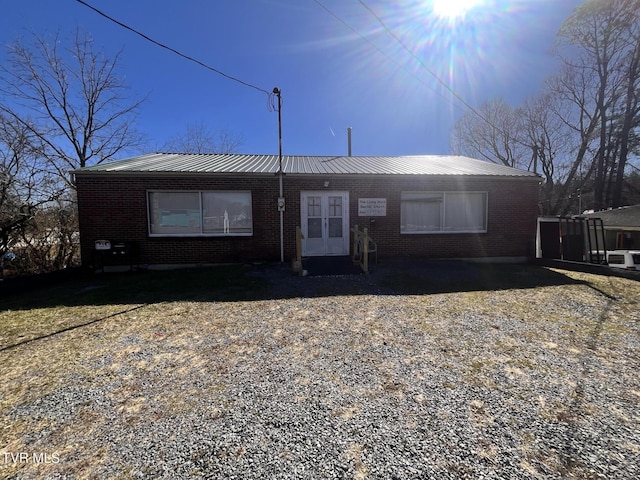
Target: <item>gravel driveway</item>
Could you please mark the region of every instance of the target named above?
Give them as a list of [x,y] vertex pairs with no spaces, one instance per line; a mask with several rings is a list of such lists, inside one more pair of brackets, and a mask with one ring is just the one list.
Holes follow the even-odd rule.
[[[19,394],[20,401],[0,409],[0,478],[51,478],[424,479],[494,478],[507,479],[579,478],[634,479],[640,477],[640,381],[638,281],[585,274],[547,271],[540,287],[525,287],[541,270],[522,266],[517,288],[456,289],[460,279],[480,275],[474,267],[458,263],[458,270],[413,268],[395,277],[382,267],[369,276],[294,278],[277,269],[263,269],[255,274],[269,280],[272,299],[229,302],[190,301],[125,307],[122,313],[108,320],[0,353],[1,393]],[[438,278],[439,293],[398,294],[395,282],[406,282],[405,289],[430,279]],[[7,461],[7,452],[31,454],[28,462]],[[49,366],[62,354],[70,361],[62,372]],[[35,452],[49,453],[50,463],[33,461]],[[13,372],[28,361],[30,376]]]

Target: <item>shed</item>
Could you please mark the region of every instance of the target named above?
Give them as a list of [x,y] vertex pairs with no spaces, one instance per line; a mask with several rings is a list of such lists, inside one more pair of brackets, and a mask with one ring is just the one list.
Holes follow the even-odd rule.
[[[276,155],[212,154],[157,154],[140,156],[79,169],[73,172],[77,191],[83,264],[90,265],[94,256],[96,241],[125,242],[136,246],[140,264],[162,266],[252,261],[291,260],[296,254],[295,227],[302,227],[302,256],[338,256],[351,254],[350,230],[356,225],[367,227],[378,248],[379,256],[415,256],[435,258],[486,258],[525,259],[533,256],[538,208],[539,176],[533,173],[462,156],[421,155],[415,156],[285,156],[281,159]],[[283,195],[278,191],[282,179]]]

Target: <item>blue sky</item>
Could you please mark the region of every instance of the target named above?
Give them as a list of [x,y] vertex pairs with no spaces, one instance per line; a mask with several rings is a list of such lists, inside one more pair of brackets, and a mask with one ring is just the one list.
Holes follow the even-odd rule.
[[[346,128],[353,127],[353,155],[448,154],[451,127],[466,108],[430,72],[434,73],[472,107],[499,96],[516,107],[522,100],[540,92],[545,78],[556,71],[558,64],[550,52],[557,29],[581,0],[482,0],[464,16],[451,20],[434,14],[430,0],[365,1],[413,54],[408,53],[358,0],[172,0],[86,0],[90,4],[147,35],[234,77],[269,91],[276,86],[282,90],[283,153],[298,155],[342,155],[347,153]],[[137,118],[137,128],[147,136],[151,152],[167,138],[183,132],[188,124],[202,123],[211,130],[226,129],[244,137],[238,153],[274,154],[278,152],[277,114],[268,110],[266,94],[227,79],[156,46],[104,18],[74,0],[25,0],[3,2],[0,20],[0,40],[3,46],[28,32],[70,38],[77,26],[91,33],[97,46],[110,53],[122,50],[120,72],[135,95],[148,97]],[[352,28],[330,14],[320,3]],[[7,61],[3,50],[0,61]]]

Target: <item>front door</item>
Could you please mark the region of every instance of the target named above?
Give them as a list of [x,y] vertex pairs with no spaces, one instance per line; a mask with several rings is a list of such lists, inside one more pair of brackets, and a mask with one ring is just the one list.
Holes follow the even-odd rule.
[[302,256],[349,255],[349,226],[348,209],[349,203],[348,192],[309,192],[301,192],[301,218],[303,239],[302,240]]

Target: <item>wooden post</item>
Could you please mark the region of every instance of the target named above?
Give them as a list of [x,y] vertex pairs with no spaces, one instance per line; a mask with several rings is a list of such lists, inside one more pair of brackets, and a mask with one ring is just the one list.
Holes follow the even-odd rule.
[[301,255],[302,247],[302,234],[300,226],[296,226],[296,257],[292,261],[292,268],[293,272],[299,275],[303,275],[302,260],[302,253]]
[[301,265],[302,252],[301,254],[302,246],[302,235],[301,228],[300,226],[296,226],[296,259]]
[[363,231],[363,250],[362,254],[363,256],[363,264],[362,262],[364,272],[369,274],[368,262],[369,252],[368,229],[365,227]]
[[354,264],[355,264],[357,260],[356,260],[358,253],[358,235],[359,237],[358,225],[356,224],[353,229],[353,235],[354,233],[353,239],[352,256],[352,260]]

